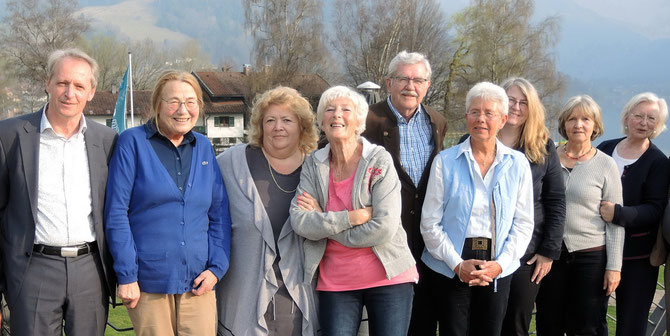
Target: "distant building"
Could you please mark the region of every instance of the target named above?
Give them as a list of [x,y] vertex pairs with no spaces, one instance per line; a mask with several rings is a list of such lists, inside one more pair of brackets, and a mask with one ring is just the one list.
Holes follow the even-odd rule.
[[[248,119],[252,102],[248,101],[252,94],[248,79],[250,67],[246,65],[243,72],[205,71],[193,72],[203,90],[204,106],[200,117],[195,126],[195,130],[207,136],[213,144],[215,151],[219,153],[236,144],[246,142]],[[117,98],[119,92],[105,91],[97,91],[92,101],[87,104],[83,114],[98,122],[110,126]],[[290,85],[304,95],[315,109],[321,94],[330,86],[317,74],[301,74],[294,77]],[[151,118],[151,91],[133,91],[135,122],[133,126],[140,125]],[[127,127],[131,127],[129,111],[126,117]]]

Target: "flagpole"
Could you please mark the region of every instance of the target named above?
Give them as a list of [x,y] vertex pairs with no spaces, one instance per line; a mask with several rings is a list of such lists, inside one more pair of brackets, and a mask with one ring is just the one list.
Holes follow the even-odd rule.
[[128,86],[129,84],[130,98],[130,107],[131,123],[131,127],[135,127],[134,120],[134,115],[133,96],[132,75],[132,53],[128,51],[129,69],[129,81]]

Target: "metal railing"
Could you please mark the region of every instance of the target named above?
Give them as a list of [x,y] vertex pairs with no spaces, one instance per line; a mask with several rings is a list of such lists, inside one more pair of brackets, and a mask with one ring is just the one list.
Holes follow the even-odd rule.
[[[658,302],[652,301],[652,311],[648,319],[648,323],[646,336],[662,336],[666,334],[666,295],[664,294]],[[3,320],[0,330],[0,336],[11,336],[8,325],[9,315],[5,302],[3,300],[1,307]],[[117,332],[124,332],[133,331],[133,327],[124,328],[116,326],[107,320],[107,325],[113,330]],[[616,323],[616,317],[611,315],[608,312],[606,318]],[[664,285],[657,282],[657,286],[662,289],[665,289]],[[532,335],[536,334],[535,329],[528,332]],[[611,298],[616,301],[616,296],[613,294]]]

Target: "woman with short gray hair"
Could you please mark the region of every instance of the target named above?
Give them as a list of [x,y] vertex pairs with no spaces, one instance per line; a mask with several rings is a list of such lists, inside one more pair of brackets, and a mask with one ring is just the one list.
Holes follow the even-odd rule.
[[370,335],[405,336],[409,328],[414,284],[418,281],[418,275],[400,219],[401,207],[400,183],[390,155],[383,147],[372,144],[359,135],[364,129],[368,108],[364,98],[352,89],[344,86],[336,86],[324,91],[317,109],[317,121],[330,143],[305,159],[296,197],[292,200],[291,225],[297,234],[306,238],[304,243],[305,251],[304,282],[309,285],[316,276],[319,299],[319,318],[323,335],[357,335],[363,307],[367,309]]
[[623,203],[602,202],[600,211],[604,219],[625,228],[624,252],[620,286],[616,289],[617,317],[616,335],[629,335],[644,334],[647,324],[648,313],[654,296],[659,267],[651,264],[649,256],[656,240],[659,222],[663,213],[667,198],[669,165],[666,155],[650,141],[665,129],[665,122],[668,113],[665,101],[649,91],[635,96],[624,106],[621,114],[622,128],[626,137],[604,141],[597,147],[613,158],[619,170],[623,191]]
[[421,260],[434,271],[440,274],[440,285],[433,289],[436,296],[444,299],[445,315],[442,319],[450,322],[444,325],[440,324],[440,335],[500,335],[510,289],[511,275],[520,265],[519,260],[526,250],[533,231],[533,198],[531,172],[528,161],[522,153],[505,146],[497,139],[497,135],[508,119],[508,98],[504,89],[491,83],[483,82],[475,85],[467,94],[465,117],[470,137],[460,144],[442,151],[434,158],[422,211],[421,231],[426,247]]

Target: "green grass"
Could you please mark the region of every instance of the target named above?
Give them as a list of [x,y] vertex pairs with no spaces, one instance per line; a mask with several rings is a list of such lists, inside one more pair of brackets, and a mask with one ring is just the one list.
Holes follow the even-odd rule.
[[[110,304],[109,312],[108,321],[112,324],[119,329],[127,328],[133,326],[128,315],[127,310],[123,305],[113,308]],[[126,336],[135,335],[134,331],[118,332],[116,331],[109,326],[108,325],[105,331],[105,336],[117,336],[121,335]],[[121,302],[121,300],[117,298],[117,302]]]
[[[126,308],[123,306],[119,306],[113,309],[110,304],[109,316],[108,320],[115,326],[120,329],[122,328],[133,327],[128,316]],[[120,335],[124,336],[135,335],[134,331],[118,332],[108,326],[105,333],[105,336],[116,336]],[[608,319],[608,335],[615,335],[616,324],[614,320]],[[659,272],[658,282],[664,285],[664,266],[661,266]],[[616,316],[616,306],[608,306],[608,314],[613,317]],[[532,317],[530,328],[530,332],[535,332],[536,328],[535,323],[535,316]],[[119,298],[117,302],[121,302]],[[660,286],[658,289],[662,289]]]
[[[664,284],[664,271],[665,265],[661,265],[663,266],[660,266],[658,280],[657,279],[658,283],[665,285]],[[657,285],[657,289],[663,289],[663,288]]]

